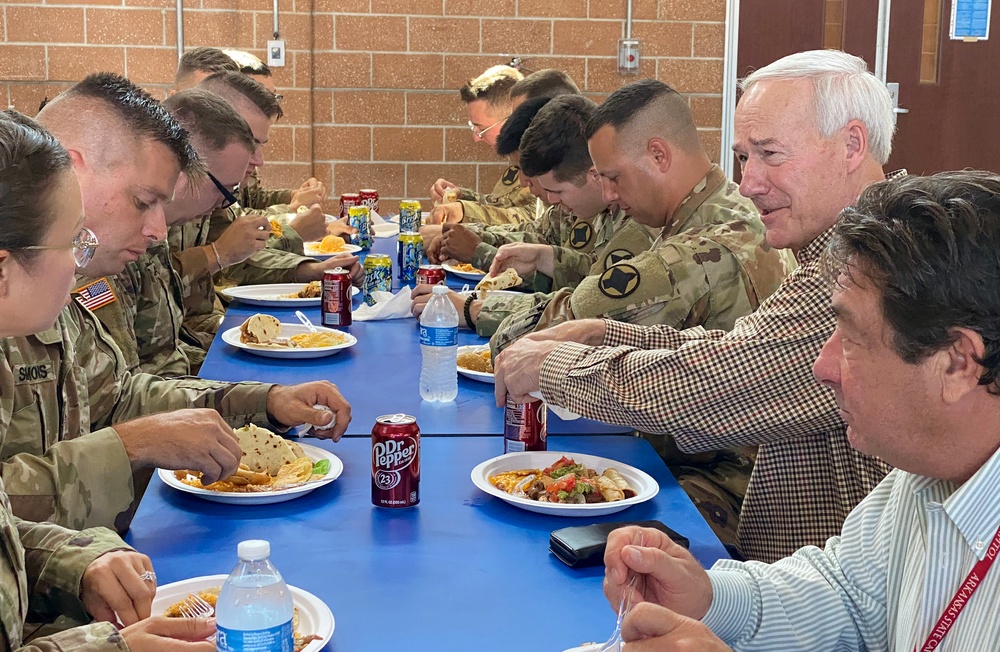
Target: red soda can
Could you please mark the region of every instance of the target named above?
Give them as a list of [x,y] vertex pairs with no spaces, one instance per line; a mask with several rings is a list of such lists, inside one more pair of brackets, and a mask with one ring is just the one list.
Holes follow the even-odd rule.
[[504,422],[504,453],[527,451],[545,451],[547,447],[547,407],[544,401],[539,400],[523,404],[514,404],[508,395],[506,404]]
[[348,326],[352,324],[351,281],[350,272],[342,268],[338,267],[331,270],[326,270],[323,275],[322,284],[321,315],[321,325],[328,327]]
[[427,284],[434,285],[445,282],[446,273],[443,267],[439,265],[420,265],[417,270],[416,277],[417,284]]
[[369,209],[377,213],[379,208],[379,194],[377,190],[373,189],[361,189],[358,194],[360,198],[360,205],[368,206]]
[[401,414],[378,416],[372,431],[372,502],[375,506],[390,508],[402,508],[414,506],[419,503],[420,458],[420,433],[414,416]]
[[341,195],[341,208],[340,217],[343,218],[348,216],[348,209],[352,207],[361,206],[361,199],[359,193],[345,193]]

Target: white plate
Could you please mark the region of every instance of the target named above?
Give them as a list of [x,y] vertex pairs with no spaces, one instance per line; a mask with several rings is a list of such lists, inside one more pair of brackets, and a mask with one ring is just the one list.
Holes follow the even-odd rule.
[[[487,292],[487,297],[496,295],[499,296],[527,296],[528,293],[511,290],[491,290]],[[464,298],[468,297],[470,293],[478,291],[469,289],[471,290],[462,290],[456,293]]]
[[463,271],[456,269],[453,265],[462,264],[453,259],[449,259],[449,260],[442,262],[442,267],[448,272],[462,278],[470,280],[478,281],[485,277],[485,274],[481,274]]
[[[300,307],[321,306],[321,297],[309,298],[292,298],[283,295],[298,293],[307,283],[291,283],[289,284],[273,284],[238,286],[223,289],[221,294],[247,304],[268,307]],[[352,286],[352,296],[358,294],[359,289]]]
[[[351,334],[320,326],[316,326],[317,331],[324,332],[338,332],[346,336],[347,340],[342,344],[332,346],[308,348],[269,347],[265,345],[247,344],[240,341],[240,326],[229,329],[222,334],[222,339],[226,343],[254,354],[266,357],[292,359],[315,358],[334,354],[357,343],[357,339]],[[281,323],[280,337],[288,337],[309,332],[308,328],[302,324]]]
[[382,238],[386,238],[394,236],[400,232],[400,228],[398,223],[386,221],[387,222],[373,224],[373,229],[375,237]]
[[[495,384],[495,379],[493,374],[466,369],[460,366],[457,366],[458,373],[470,379],[490,384]],[[489,344],[483,345],[470,345],[458,347],[457,351],[458,355],[467,352],[480,352],[484,350],[489,350]]]
[[601,646],[602,648],[602,643],[590,643],[566,650],[563,652],[600,652]]
[[[299,632],[306,635],[313,634],[322,638],[308,644],[302,652],[319,652],[331,638],[335,628],[335,619],[329,607],[315,595],[294,586],[288,585],[293,597],[293,602],[299,613]],[[182,600],[190,594],[223,585],[228,576],[223,574],[190,578],[158,587],[151,608],[152,615],[160,615],[173,604]]]
[[340,215],[323,214],[325,215],[325,222],[328,223],[334,222],[340,219]]
[[[659,488],[656,480],[644,472],[628,465],[605,458],[579,453],[542,451],[511,453],[496,457],[477,465],[471,472],[471,478],[476,487],[517,507],[533,512],[557,516],[588,517],[611,514],[652,499],[658,492]],[[489,476],[505,471],[533,468],[544,469],[559,460],[563,455],[600,473],[609,468],[615,468],[636,492],[636,496],[612,503],[570,504],[540,502],[508,494],[489,483]]]
[[307,444],[299,443],[306,455],[314,462],[324,459],[330,461],[330,471],[321,479],[285,489],[268,492],[253,492],[243,493],[215,491],[188,485],[177,479],[172,470],[158,469],[159,476],[164,483],[177,490],[195,495],[209,501],[228,504],[251,505],[272,504],[291,500],[333,482],[342,474],[344,467],[342,461],[334,454],[321,448]]
[[304,243],[304,252],[306,256],[319,259],[327,259],[333,256],[341,254],[351,254],[359,252],[362,250],[360,246],[351,244],[345,244],[343,249],[339,251],[331,253],[326,253],[322,252],[318,249],[319,241]]
[[[430,218],[431,212],[429,211],[421,211],[421,225],[427,224]],[[387,221],[397,224],[399,223],[399,213],[392,213],[386,217]]]

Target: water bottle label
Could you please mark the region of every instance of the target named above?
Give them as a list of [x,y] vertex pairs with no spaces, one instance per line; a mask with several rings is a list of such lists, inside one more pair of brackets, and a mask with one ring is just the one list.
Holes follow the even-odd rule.
[[420,326],[419,330],[420,336],[420,344],[426,346],[435,346],[448,347],[457,345],[457,328],[439,327],[430,327]]
[[266,629],[254,630],[238,630],[218,626],[216,636],[217,652],[293,652],[294,643],[293,638],[292,619],[283,624]]

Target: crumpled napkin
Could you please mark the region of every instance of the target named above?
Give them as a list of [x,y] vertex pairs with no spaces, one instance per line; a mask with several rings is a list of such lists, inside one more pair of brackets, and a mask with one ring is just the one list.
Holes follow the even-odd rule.
[[373,224],[382,224],[387,221],[379,215],[376,211],[370,209],[370,216],[372,220]]
[[376,302],[372,307],[364,303],[358,308],[353,311],[353,319],[360,321],[387,319],[394,319],[411,317],[411,290],[410,286],[404,286],[395,295],[390,292],[376,290],[371,293]]
[[[547,408],[562,420],[569,421],[575,420],[581,418],[579,415],[559,406],[554,405],[550,403],[546,403]],[[542,400],[544,399],[540,391],[536,392],[530,392],[529,395]]]

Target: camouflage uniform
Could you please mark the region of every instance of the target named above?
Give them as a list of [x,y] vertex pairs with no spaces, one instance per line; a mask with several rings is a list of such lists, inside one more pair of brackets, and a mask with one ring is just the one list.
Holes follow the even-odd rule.
[[[36,523],[19,519],[12,514],[9,502],[0,482],[0,562],[0,642],[4,645],[3,649],[21,652],[96,652],[129,650],[116,627],[107,622],[93,623],[34,639],[25,646],[25,640],[36,626],[24,623],[30,610],[35,613],[61,614],[79,622],[90,621],[80,599],[81,581],[84,570],[98,557],[110,551],[131,549],[118,536],[103,528],[94,528],[77,532],[49,523]],[[0,386],[6,390],[11,384],[8,368],[0,371]],[[9,420],[3,414],[7,402],[0,402],[0,422]]]
[[[495,353],[524,334],[575,318],[602,317],[638,324],[663,324],[678,328],[700,327],[730,330],[736,319],[754,311],[795,267],[791,252],[774,250],[764,241],[764,227],[751,203],[739,194],[737,185],[728,180],[715,165],[682,202],[651,248],[639,255],[611,241],[592,272],[574,291],[561,290],[524,313],[509,316],[499,327],[491,342]],[[755,449],[742,448],[692,455],[679,452],[671,437],[647,436],[723,542],[735,544],[738,517],[752,469]]]
[[[116,291],[116,300],[92,310],[116,342],[129,363],[135,360],[139,371],[169,378],[196,374],[207,353],[205,349],[182,341],[184,311],[183,306],[183,286],[171,263],[169,248],[165,241],[150,245],[145,254],[136,261],[127,265],[123,273],[108,279]],[[129,370],[136,370],[130,363]]]
[[264,211],[288,213],[287,205],[292,201],[293,189],[266,189],[262,187],[259,177],[256,171],[240,186],[239,202],[241,206],[258,211]]
[[120,514],[119,529],[126,527],[143,489],[137,485],[123,444],[112,425],[149,414],[193,407],[214,408],[236,428],[252,421],[267,425],[267,394],[272,385],[252,383],[233,384],[192,379],[165,380],[152,375],[129,372],[123,355],[95,316],[72,301],[60,314],[57,324],[47,331],[25,337],[9,338],[0,342],[2,376],[11,379],[11,386],[2,388],[3,408],[0,412],[0,458],[3,462],[0,472],[16,515],[34,521],[48,520],[75,529],[96,526],[113,527]]
[[506,169],[490,194],[483,195],[470,189],[458,188],[458,198],[463,207],[463,223],[502,224],[517,224],[533,220],[536,216],[536,199],[529,189],[521,187],[518,177],[519,167],[512,165]]

